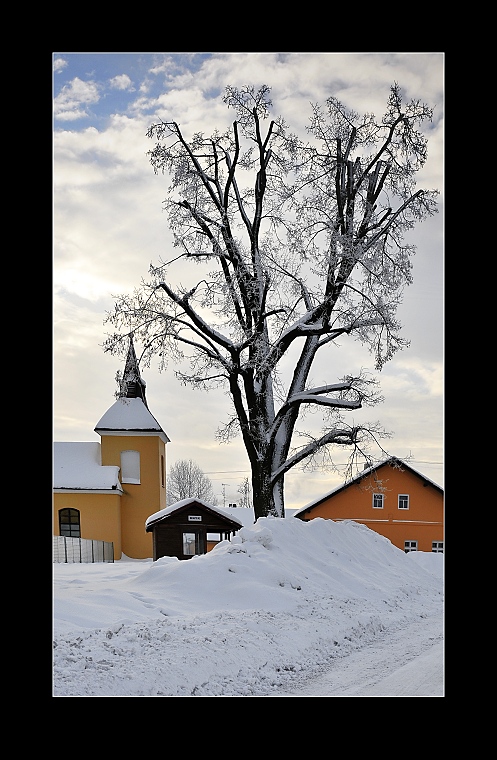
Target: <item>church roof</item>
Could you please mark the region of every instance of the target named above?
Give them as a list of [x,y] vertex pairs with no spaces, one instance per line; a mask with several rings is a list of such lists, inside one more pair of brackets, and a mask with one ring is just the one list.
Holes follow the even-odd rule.
[[146,384],[140,374],[138,362],[134,348],[132,335],[130,335],[130,342],[124,372],[120,384],[119,398],[107,411],[98,422],[94,429],[98,434],[103,435],[113,433],[130,434],[134,433],[141,434],[158,434],[166,444],[170,440],[148,408],[145,393]]
[[143,402],[141,398],[134,398],[120,397],[107,411],[102,417],[94,428],[95,432],[102,434],[113,432],[132,433],[132,432],[141,433],[157,434],[164,437],[165,443],[170,441],[158,422]]
[[101,466],[101,442],[54,442],[53,463],[53,488],[59,490],[68,490],[105,491],[122,493],[122,488],[119,479],[119,466]]
[[140,374],[138,362],[134,347],[132,335],[130,335],[130,342],[124,371],[121,382],[120,396],[128,398],[140,398],[147,407],[146,394],[146,384]]

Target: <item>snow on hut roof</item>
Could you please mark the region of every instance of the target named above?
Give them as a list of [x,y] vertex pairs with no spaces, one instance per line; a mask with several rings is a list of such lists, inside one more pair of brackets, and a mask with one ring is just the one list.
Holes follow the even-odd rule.
[[109,408],[99,421],[95,427],[96,432],[110,431],[115,432],[120,431],[125,432],[156,433],[162,436],[166,443],[170,441],[158,422],[145,405],[141,398],[129,398],[121,397]]
[[146,527],[160,520],[174,512],[193,503],[196,503],[218,514],[225,519],[229,516],[229,519],[237,523],[242,527],[243,523],[238,518],[234,516],[231,511],[228,515],[227,511],[207,503],[201,499],[193,497],[179,501],[149,516],[145,522]]
[[113,491],[123,492],[119,479],[119,466],[101,466],[101,444],[97,442],[54,442],[54,450],[53,469],[54,473],[53,484],[54,489]]

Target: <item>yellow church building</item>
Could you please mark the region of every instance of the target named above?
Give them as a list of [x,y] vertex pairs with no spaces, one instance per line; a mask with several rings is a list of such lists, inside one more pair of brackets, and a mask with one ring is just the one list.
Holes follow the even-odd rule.
[[166,507],[166,448],[169,438],[150,411],[146,399],[146,385],[141,377],[133,344],[131,338],[120,390],[120,396],[99,420],[94,429],[101,438],[100,442],[54,442],[53,515],[53,535],[112,542],[114,549],[114,559],[121,559],[122,554],[135,559],[151,558],[153,554],[152,535],[144,529],[147,518]]

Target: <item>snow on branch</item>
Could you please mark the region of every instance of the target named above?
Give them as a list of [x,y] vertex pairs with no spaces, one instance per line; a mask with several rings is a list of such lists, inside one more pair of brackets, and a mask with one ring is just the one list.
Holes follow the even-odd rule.
[[350,409],[357,409],[362,407],[361,399],[355,400],[338,399],[316,394],[310,394],[308,391],[296,394],[290,398],[287,402],[289,406],[298,403],[305,403],[314,404],[337,408]]
[[160,282],[157,287],[162,288],[173,301],[182,307],[185,313],[204,336],[231,352],[235,349],[233,342],[220,333],[204,321],[190,304],[188,299],[193,295],[195,289],[193,289],[183,296],[177,294],[164,282]]
[[286,472],[305,459],[313,455],[320,449],[329,444],[342,445],[349,446],[357,443],[358,435],[363,428],[358,427],[352,428],[336,428],[327,432],[320,438],[312,441],[286,460],[283,464],[271,473],[271,482],[273,484]]

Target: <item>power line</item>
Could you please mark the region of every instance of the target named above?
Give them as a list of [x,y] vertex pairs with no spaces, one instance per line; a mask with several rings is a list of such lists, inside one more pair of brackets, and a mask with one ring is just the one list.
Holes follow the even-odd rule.
[[[243,473],[249,473],[250,470],[247,469],[243,470],[217,471],[209,471],[203,473],[207,475],[220,474]],[[437,462],[426,460],[408,459],[408,462],[423,464],[428,464],[436,466],[443,466],[444,462]],[[342,466],[346,466],[347,463],[337,463],[336,466],[338,467]],[[291,469],[302,471],[305,469],[301,467],[296,467]]]
[[220,471],[204,471],[204,474],[215,474],[234,473],[242,473],[250,471],[246,469],[244,470],[240,470]]
[[408,460],[411,462],[422,464],[427,464],[437,466],[443,466],[444,463],[442,462],[433,462],[421,460]]

